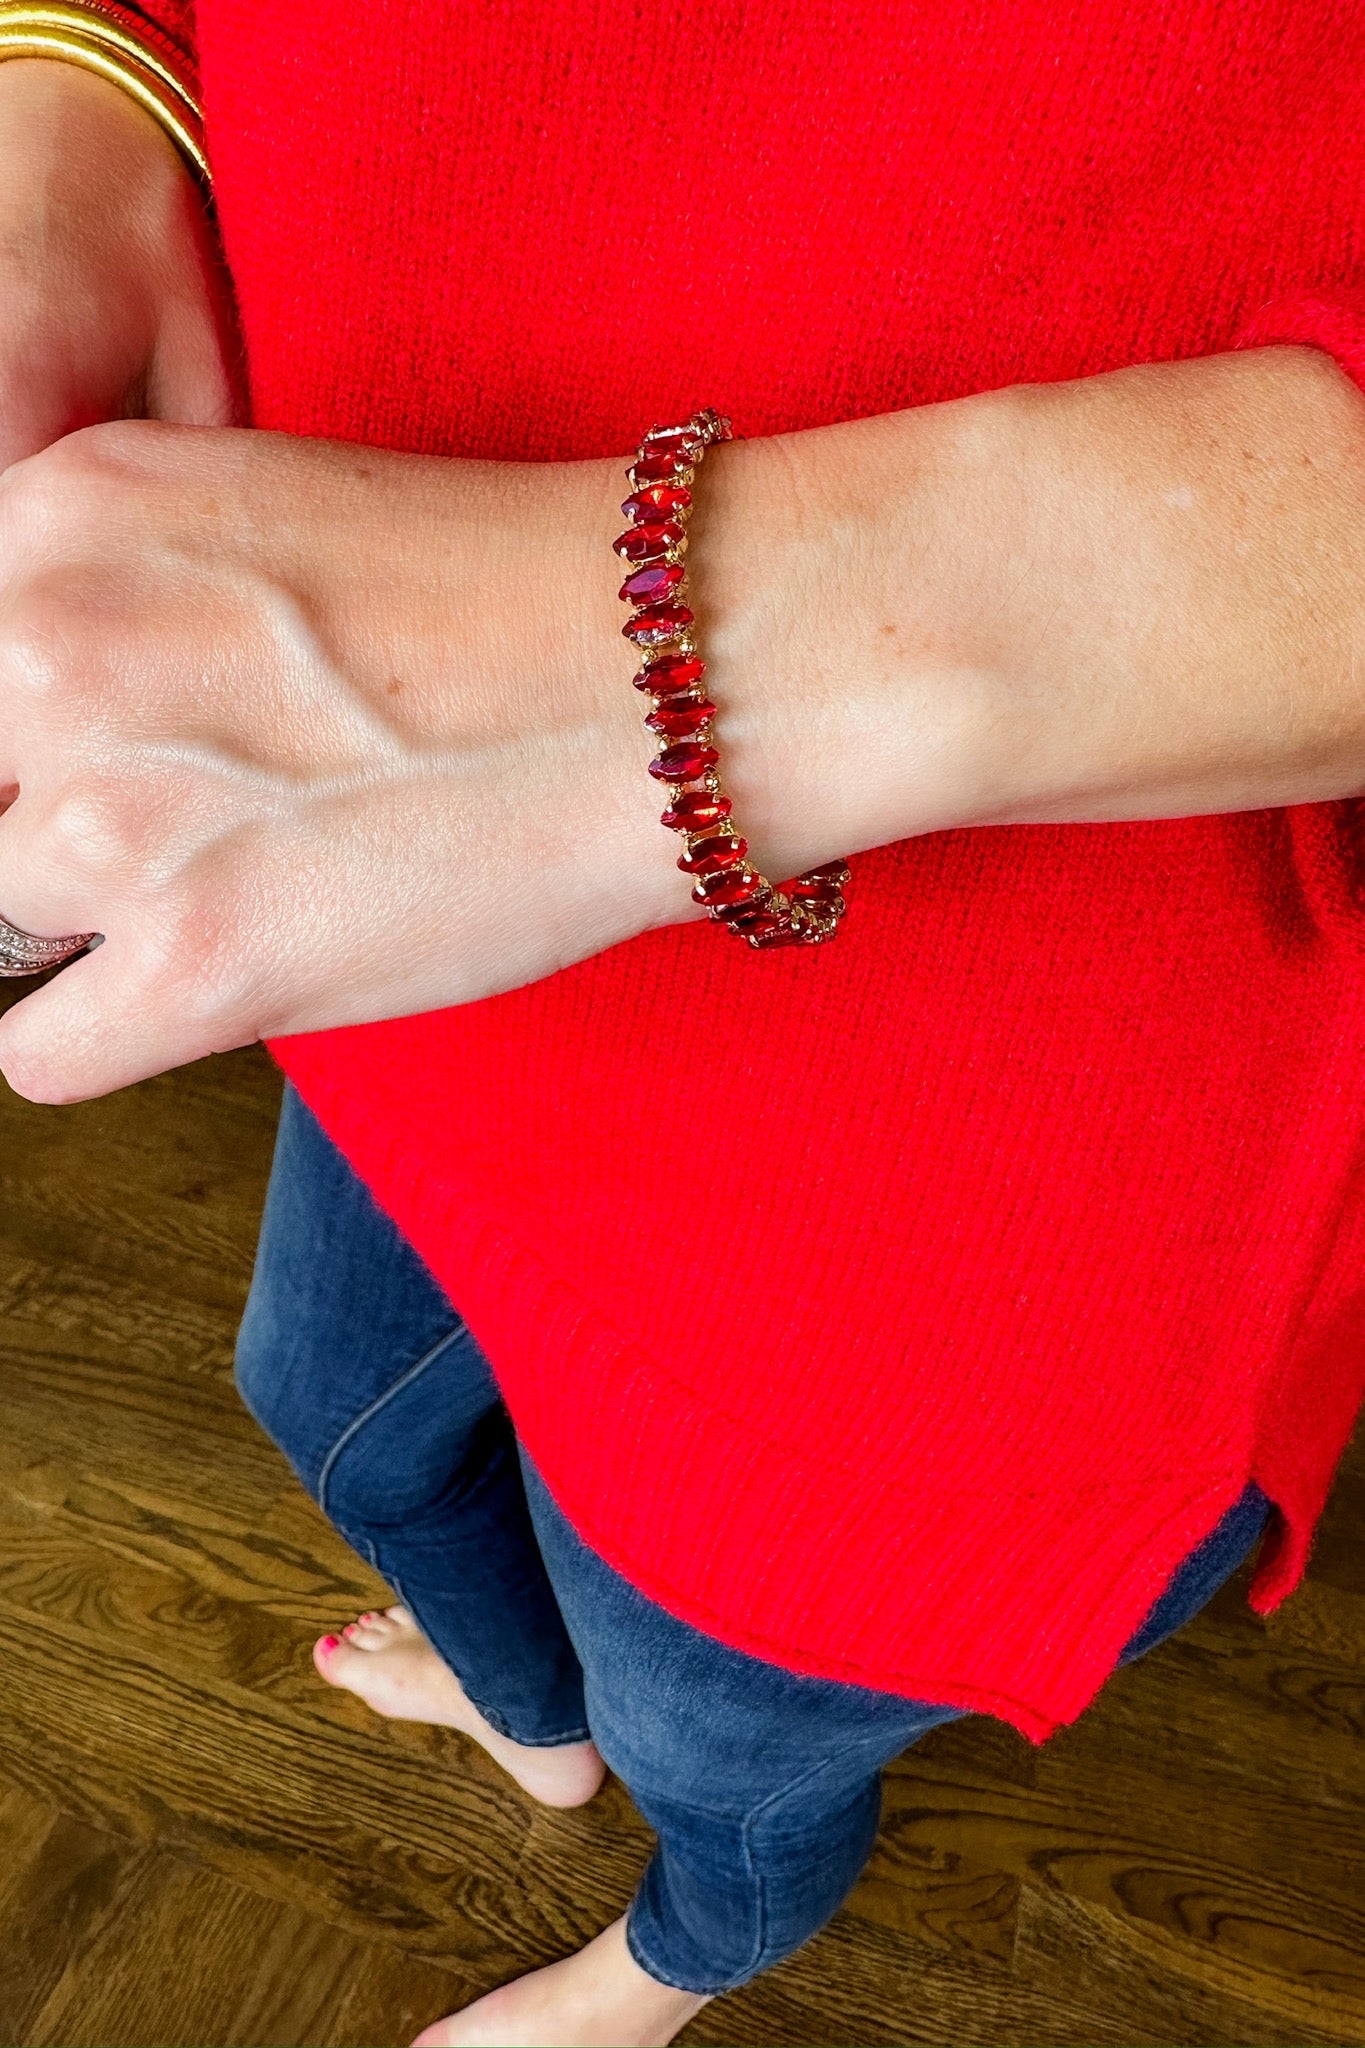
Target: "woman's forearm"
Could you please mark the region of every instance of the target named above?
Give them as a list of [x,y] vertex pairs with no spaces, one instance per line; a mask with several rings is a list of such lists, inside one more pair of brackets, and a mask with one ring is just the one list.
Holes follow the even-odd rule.
[[[609,543],[619,524],[623,460],[541,465],[439,461],[256,432],[175,429],[137,420],[71,435],[0,478],[0,915],[22,934],[101,933],[104,944],[0,1019],[0,1072],[38,1100],[93,1094],[244,1040],[397,1016],[507,991],[650,929],[701,917],[665,830]],[[1365,402],[1324,356],[1272,349],[998,394],[713,450],[703,466],[690,557],[724,780],[757,866],[772,878],[926,831],[1012,820],[1136,818],[1327,799],[1365,788],[1365,718],[1354,662],[1365,609]]]
[[1336,798],[1365,788],[1365,399],[1323,353],[1275,347],[998,393],[715,451],[707,469],[690,560],[708,634],[727,778],[757,857],[780,870],[948,825],[1186,815]]

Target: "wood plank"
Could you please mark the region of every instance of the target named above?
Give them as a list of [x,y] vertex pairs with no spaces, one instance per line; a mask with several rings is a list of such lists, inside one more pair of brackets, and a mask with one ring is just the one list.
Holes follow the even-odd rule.
[[[3,1099],[4,1146],[0,1151],[0,1247],[6,1264],[33,1260],[49,1272],[143,1278],[154,1288],[165,1282],[230,1316],[244,1294],[272,1147],[281,1080],[269,1057],[258,1048],[207,1060],[98,1100],[54,1110],[7,1094]],[[14,983],[0,985],[0,1012],[15,997]]]
[[1311,1583],[1332,1587],[1344,1592],[1365,1596],[1365,1415],[1361,1416],[1339,1467],[1326,1506],[1315,1531],[1308,1576]]
[[[1332,2043],[1344,2048],[1357,2039],[1350,2014],[1334,2011],[1331,2002],[1290,2015],[1266,2004],[1221,1972],[1166,1967],[1175,1951],[1146,1926],[1064,1896],[1029,1887],[1021,1900],[1018,1982],[1058,2001],[1059,2009],[1071,2015],[1094,2014],[1092,2025],[1118,2026],[1127,2048],[1171,2048],[1171,2044],[1216,2048],[1307,2048],[1310,2043]],[[1085,2039],[1082,2033],[1058,2031],[1058,2041]]]
[[33,1506],[66,1507],[80,1520],[113,1527],[120,1522],[173,1541],[179,1522],[233,1529],[236,1553],[243,1557],[261,1523],[277,1506],[311,1521],[291,1473],[242,1408],[227,1376],[219,1385],[156,1367],[134,1348],[106,1360],[72,1353],[36,1358],[0,1344],[0,1376],[7,1427],[0,1435],[0,1490],[14,1488]]
[[[803,1950],[757,1982],[706,2007],[678,2038],[688,2048],[805,2048],[805,2044],[864,2044],[884,2048],[1019,2048],[1020,2042],[1058,2048],[1303,2048],[1346,2048],[1351,2034],[1305,2026],[1295,2031],[1222,1993],[1148,1971],[1079,1914],[1037,1896],[1027,1905],[1027,1961],[1015,1973],[981,1968],[953,1956],[928,1965],[889,1932],[844,1913]],[[1044,1928],[1054,1929],[1055,1954],[1048,1950]]]
[[888,1775],[883,1830],[873,1867],[885,1871],[929,1856],[960,1859],[967,1869],[1008,1871],[1019,1879],[1097,1899],[1123,1913],[1127,1871],[1168,1872],[1181,1883],[1245,1902],[1248,1913],[1319,1933],[1365,1959],[1365,1904],[1359,1882],[1360,1812],[1331,1815],[1334,1826],[1314,1842],[1311,1826],[1300,1825],[1308,1850],[1284,1859],[1247,1857],[1245,1837],[1260,1841],[1261,1816],[1247,1809],[1225,1816],[1221,1835],[1212,1827],[1213,1813],[1175,1772],[1168,1781],[1165,1815],[1159,1787],[1121,1779],[1106,1802],[1095,1789],[1087,1796],[1056,1796],[1048,1785],[1032,1794],[976,1777],[967,1767],[950,1774],[945,1759],[922,1760],[910,1753]]
[[974,1869],[954,1855],[905,1854],[900,1847],[882,1841],[862,1876],[848,1910],[859,1918],[891,1930],[930,1957],[953,1951],[969,1955],[979,1966],[1009,1967],[1014,1955],[1020,1882],[1013,1873]]
[[147,1859],[121,1894],[96,1937],[65,1969],[26,2036],[25,2048],[69,2048],[72,2042],[99,2042],[102,2048],[145,2048],[148,2042],[194,2043],[196,2048],[300,2048],[357,2037],[348,2013],[373,2011],[362,2002],[375,1978],[392,1987],[394,2006],[375,2039],[398,2041],[406,2007],[436,2004],[445,2010],[468,2000],[463,1980],[419,1966],[405,1998],[388,1955],[298,1911],[235,1886],[219,1876],[164,1855]]
[[339,1539],[289,1476],[265,1469],[256,1487],[249,1475],[262,1464],[261,1452],[253,1447],[236,1487],[219,1471],[207,1486],[182,1455],[177,1473],[154,1470],[145,1450],[129,1478],[121,1476],[128,1457],[112,1452],[108,1476],[86,1476],[72,1456],[25,1463],[10,1454],[13,1438],[0,1446],[0,1542],[21,1574],[25,1557],[60,1572],[62,1556],[74,1547],[87,1562],[100,1558],[99,1570],[111,1590],[126,1567],[131,1588],[144,1574],[170,1575],[195,1594],[326,1628],[371,1604],[384,1588],[375,1574]]
[[1365,1680],[1365,1590],[1354,1592],[1312,1579],[1300,1586],[1292,1597],[1266,1619],[1263,1625],[1268,1643],[1282,1650],[1304,1650]]
[[356,1958],[348,1970],[335,2007],[304,2048],[376,2048],[377,2043],[407,2043],[425,2027],[471,2001],[489,1986],[476,1986],[461,1976],[392,1948],[357,1946]]
[[359,1936],[382,1935],[431,1960],[474,1966],[488,1983],[578,1946],[622,1909],[641,1865],[606,1806],[557,1816],[535,1809],[516,1786],[477,1746],[452,1733],[384,1725],[348,1695],[321,1695],[355,1722],[351,1728],[223,1682],[192,1681],[105,1642],[96,1656],[84,1630],[44,1617],[25,1617],[0,1600],[0,1628],[14,1644],[12,1691],[0,1705],[0,1754],[12,1779],[91,1824],[175,1850]]
[[1365,1750],[1355,1738],[1341,1688],[1356,1681],[1332,1663],[1257,1641],[1252,1653],[1230,1662],[1173,1642],[1110,1684],[1083,1719],[1035,1752],[1033,1786],[1013,1784],[994,1768],[994,1750],[978,1758],[979,1724],[968,1721],[938,1730],[894,1765],[888,1775],[886,1811],[982,1867],[1012,1868],[1026,1876],[1028,1856],[1049,1828],[1065,1843],[1077,1827],[1157,1851],[1170,1844],[1218,1869],[1250,1865],[1280,1883],[1360,1907],[1355,1874],[1365,1810]]
[[0,2048],[11,2048],[23,2039],[29,2026],[74,1954],[78,1953],[141,1857],[134,1846],[69,1818],[20,1789],[0,1786],[0,1997]]

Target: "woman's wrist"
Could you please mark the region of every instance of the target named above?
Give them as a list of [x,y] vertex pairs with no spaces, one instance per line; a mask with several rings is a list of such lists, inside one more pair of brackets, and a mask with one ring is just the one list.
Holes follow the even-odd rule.
[[1365,400],[1326,357],[1305,349],[1274,349],[1129,370],[1063,384],[1026,387],[712,451],[689,561],[706,624],[728,783],[756,854],[774,872],[928,831],[997,822],[1160,817],[1327,799],[1365,788],[1365,696],[1354,671],[1365,615]]
[[415,458],[357,446],[323,449],[271,436],[281,475],[318,476],[327,498],[317,517],[332,532],[352,526],[357,545],[339,550],[305,530],[280,566],[287,581],[310,584],[343,662],[347,684],[402,747],[452,769],[445,805],[452,824],[466,818],[494,856],[507,852],[551,919],[563,925],[565,962],[655,927],[703,916],[672,864],[677,852],[657,822],[663,799],[646,772],[653,749],[632,688],[633,651],[619,632],[624,619],[610,539],[620,529],[621,463],[616,459],[544,464]]
[[[850,423],[713,447],[698,475],[687,559],[726,787],[757,866],[777,879],[816,862],[936,830],[996,822],[1156,816],[1302,800],[1365,784],[1365,752],[1353,751],[1348,642],[1354,612],[1348,565],[1365,557],[1365,461],[1359,429],[1365,403],[1324,357],[1284,350],[1131,370],[1070,383],[1019,387]],[[617,467],[583,464],[563,474],[590,491],[562,508],[566,531],[581,535],[599,498],[615,513]],[[594,589],[584,617],[600,635],[589,670],[625,679],[632,659]],[[665,877],[663,922],[694,915],[683,878]],[[641,774],[640,816],[655,811]]]
[[726,783],[763,871],[784,876],[817,862],[967,821],[995,775],[998,677],[974,670],[941,565],[961,561],[964,466],[953,408],[939,406],[722,447],[712,451],[689,558],[710,654],[707,684],[720,709],[716,734],[724,752]]
[[0,0],[0,63],[40,60],[74,68],[111,84],[171,141],[194,177],[208,189],[210,171],[204,147],[202,110],[194,61],[159,26],[134,11],[103,0],[96,6],[88,0]]

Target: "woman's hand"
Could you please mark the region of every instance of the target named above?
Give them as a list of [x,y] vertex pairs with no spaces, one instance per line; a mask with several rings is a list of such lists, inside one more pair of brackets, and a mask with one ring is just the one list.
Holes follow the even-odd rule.
[[211,431],[128,422],[85,429],[0,478],[0,786],[20,792],[0,824],[0,916],[34,934],[99,931],[105,942],[0,1018],[0,1066],[17,1091],[44,1101],[92,1096],[207,1053],[262,1037],[410,1013],[510,989],[690,909],[648,762],[609,550],[621,488],[618,464],[501,465],[433,460],[244,430]]
[[[98,929],[106,942],[0,1019],[0,1070],[36,1100],[85,1097],[247,1039],[401,1015],[507,990],[653,927],[697,917],[659,811],[609,552],[625,460],[548,465],[445,462],[238,430],[203,431],[129,422],[75,434],[0,479],[0,787],[22,792],[0,823],[0,917],[39,935]],[[1021,820],[1155,817],[1319,800],[1365,790],[1365,401],[1323,355],[1270,349],[995,394],[709,452],[688,557],[716,699],[722,774],[758,866],[777,881],[819,861],[942,828]]]
[[151,118],[116,86],[67,62],[9,58],[0,65],[0,467],[40,450],[61,435],[92,422],[136,414],[203,424],[227,423],[239,409],[225,292],[205,224],[201,197],[171,142]]

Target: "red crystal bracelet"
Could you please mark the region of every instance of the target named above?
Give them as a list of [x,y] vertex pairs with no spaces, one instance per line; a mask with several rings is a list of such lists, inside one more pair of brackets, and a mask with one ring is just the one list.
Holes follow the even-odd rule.
[[632,523],[612,544],[631,569],[618,594],[636,609],[622,630],[646,662],[634,678],[635,687],[655,699],[644,725],[661,740],[649,772],[672,791],[660,823],[687,838],[678,868],[696,878],[691,896],[755,949],[826,941],[835,935],[846,906],[841,891],[851,872],[841,859],[805,872],[779,891],[747,860],[747,843],[730,820],[732,805],[719,780],[712,722],[717,710],[701,682],[707,665],[699,656],[684,562],[695,472],[710,443],[733,438],[731,423],[708,407],[681,425],[651,427],[627,471],[632,489],[621,510]]

